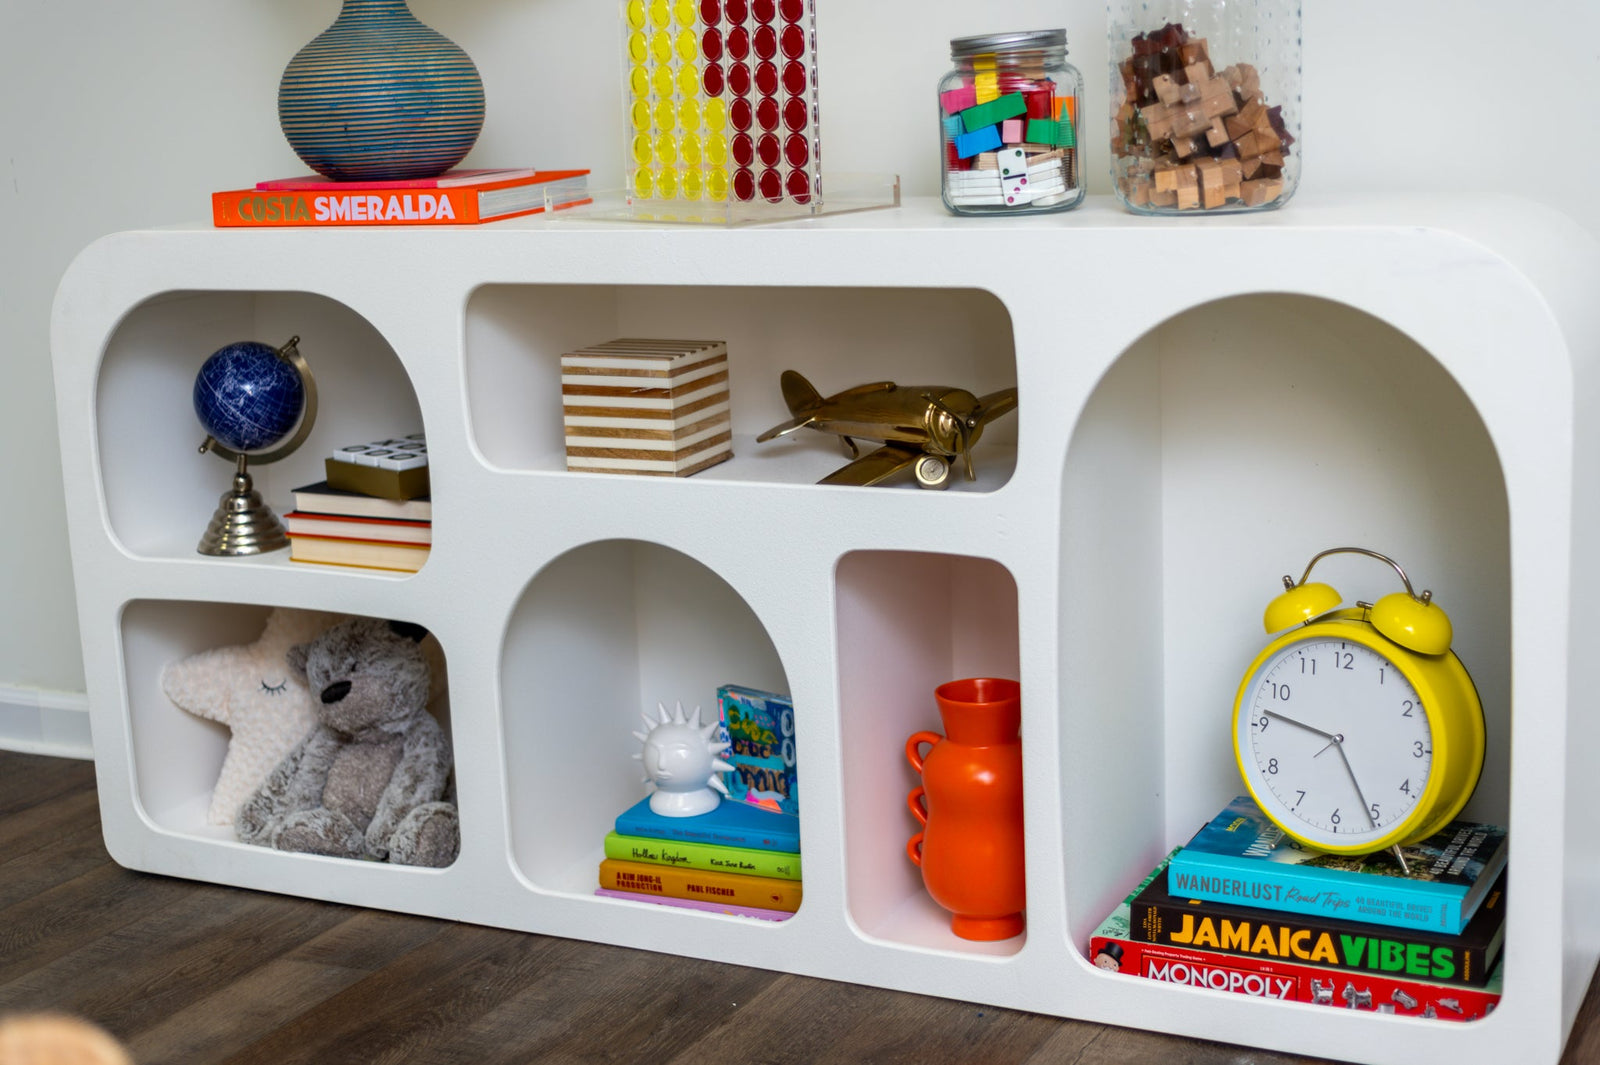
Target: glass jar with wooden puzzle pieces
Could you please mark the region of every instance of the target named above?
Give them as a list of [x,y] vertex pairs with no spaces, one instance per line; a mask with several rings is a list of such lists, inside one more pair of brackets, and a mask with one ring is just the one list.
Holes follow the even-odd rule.
[[1294,193],[1299,177],[1301,50],[1300,0],[1110,0],[1109,31],[1112,178],[1118,197],[1127,209],[1138,214],[1219,214],[1271,209],[1283,205]]
[[990,34],[951,40],[953,67],[939,82],[942,198],[949,211],[962,215],[1029,214],[1067,210],[1081,202],[1084,192],[1079,155],[1078,119],[1083,87],[1081,73],[1066,60],[1066,31],[1058,30]]

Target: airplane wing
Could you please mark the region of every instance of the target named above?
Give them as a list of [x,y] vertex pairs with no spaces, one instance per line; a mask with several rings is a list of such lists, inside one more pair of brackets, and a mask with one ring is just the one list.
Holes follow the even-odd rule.
[[878,484],[911,465],[925,453],[920,447],[890,443],[883,446],[847,464],[821,480],[818,484],[869,486]]
[[756,438],[758,442],[763,442],[786,435],[806,426],[816,419],[816,414],[813,412],[800,415],[769,429]]

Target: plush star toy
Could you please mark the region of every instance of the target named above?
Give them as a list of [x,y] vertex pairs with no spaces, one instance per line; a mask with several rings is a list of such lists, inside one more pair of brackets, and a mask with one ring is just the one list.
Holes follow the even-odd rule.
[[343,615],[288,608],[275,608],[269,613],[263,634],[253,643],[204,651],[166,666],[160,679],[164,692],[183,710],[228,727],[232,733],[206,818],[215,825],[233,825],[241,808],[284,757],[310,731],[316,721],[310,693],[303,680],[289,666],[286,656],[290,647],[310,641],[343,619]]

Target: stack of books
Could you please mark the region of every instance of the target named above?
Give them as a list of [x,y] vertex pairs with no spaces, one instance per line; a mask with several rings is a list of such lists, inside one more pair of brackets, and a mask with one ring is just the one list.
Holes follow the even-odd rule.
[[726,684],[718,690],[721,721],[731,748],[721,757],[735,768],[722,776],[730,794],[711,812],[691,817],[669,817],[652,812],[648,797],[621,813],[604,842],[605,856],[599,867],[599,895],[773,921],[787,920],[798,908],[802,897],[797,777],[795,771],[793,707],[787,696]]
[[409,572],[420,570],[431,550],[431,507],[425,436],[420,432],[409,436],[344,447],[325,459],[326,480],[293,490],[295,507],[284,519],[290,541],[290,561]]
[[1403,847],[1407,869],[1389,852],[1353,857],[1326,854],[1295,844],[1265,817],[1249,797],[1239,797],[1184,846],[1171,852],[1093,934],[1088,951],[1096,966],[1148,978],[1256,996],[1427,1018],[1471,1020],[1491,1012],[1501,997],[1501,959],[1505,933],[1507,836],[1500,827],[1456,821],[1426,840]]

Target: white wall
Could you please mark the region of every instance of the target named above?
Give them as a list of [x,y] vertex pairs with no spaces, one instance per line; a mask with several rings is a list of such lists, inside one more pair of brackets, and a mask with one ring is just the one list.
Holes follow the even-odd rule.
[[[0,686],[81,691],[83,682],[65,530],[48,343],[49,311],[55,284],[77,250],[109,231],[208,218],[208,192],[302,170],[277,129],[274,94],[282,66],[338,12],[335,0],[142,0],[138,3],[0,0],[0,501]],[[1564,208],[1589,229],[1600,232],[1600,201],[1587,193],[1600,151],[1584,117],[1600,81],[1600,6],[1588,0],[1305,0],[1302,196],[1343,196],[1387,189],[1524,195]],[[831,170],[898,172],[909,195],[935,192],[933,84],[947,67],[949,37],[1006,29],[1067,27],[1072,61],[1086,73],[1089,122],[1103,122],[1108,81],[1102,3],[1033,0],[818,0],[826,165]],[[609,0],[413,0],[417,15],[467,48],[483,74],[489,99],[486,130],[468,162],[479,165],[588,165],[600,186],[621,178],[617,5]],[[1100,126],[1089,125],[1091,192],[1107,192]]]

